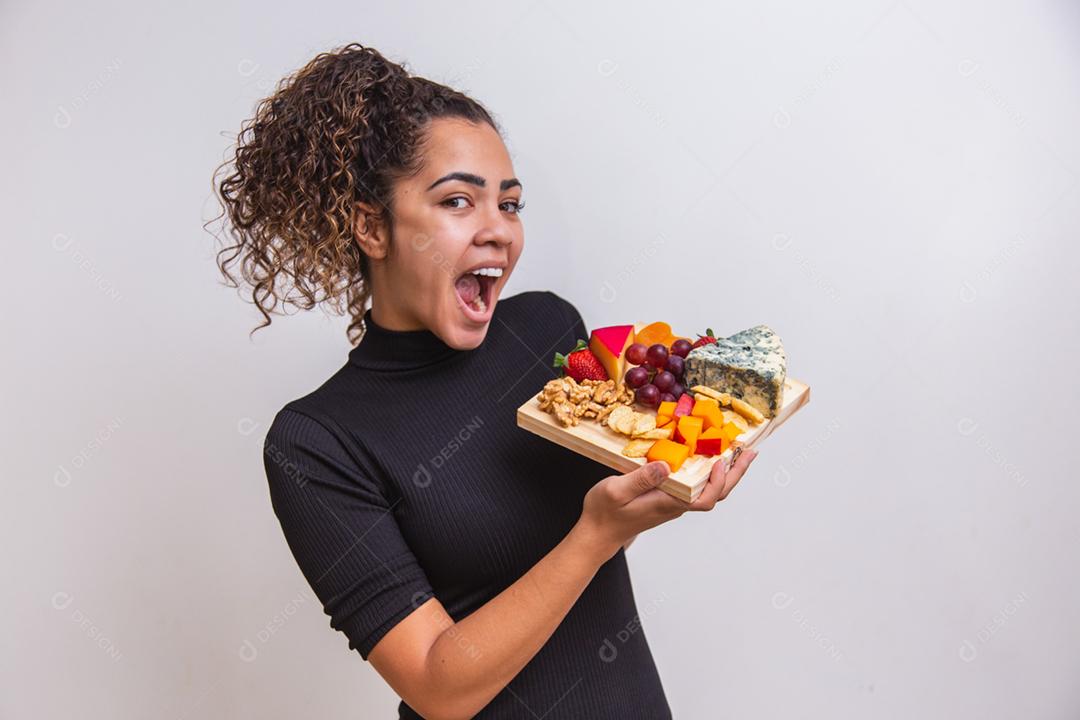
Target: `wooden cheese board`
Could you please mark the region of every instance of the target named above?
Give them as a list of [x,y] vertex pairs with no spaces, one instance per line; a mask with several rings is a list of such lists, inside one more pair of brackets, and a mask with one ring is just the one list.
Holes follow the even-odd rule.
[[[622,473],[630,472],[647,463],[646,459],[627,457],[621,452],[628,442],[627,438],[604,425],[590,420],[584,420],[575,426],[565,427],[552,415],[539,407],[539,387],[537,393],[519,407],[516,414],[518,426],[526,430]],[[782,403],[775,416],[749,428],[738,437],[732,447],[717,456],[692,455],[661,485],[661,489],[673,496],[688,502],[695,500],[705,486],[714,463],[720,461],[728,468],[741,451],[755,447],[810,401],[810,387],[801,381],[788,377],[784,382]]]

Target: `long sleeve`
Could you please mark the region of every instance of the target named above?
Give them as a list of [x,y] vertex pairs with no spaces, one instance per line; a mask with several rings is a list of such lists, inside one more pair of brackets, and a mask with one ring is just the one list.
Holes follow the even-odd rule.
[[264,443],[264,463],[273,508],[296,562],[330,618],[330,626],[346,635],[350,649],[357,649],[365,661],[375,644],[396,624],[432,595],[431,585],[401,533],[392,511],[393,505],[383,487],[362,472],[337,437],[319,422],[295,410],[283,408],[273,421]]

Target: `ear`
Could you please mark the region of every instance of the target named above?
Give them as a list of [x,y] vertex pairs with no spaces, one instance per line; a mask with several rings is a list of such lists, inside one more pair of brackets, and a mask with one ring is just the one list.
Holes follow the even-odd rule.
[[380,260],[385,258],[388,251],[389,233],[382,215],[372,204],[357,201],[353,218],[353,236],[365,254],[372,260]]

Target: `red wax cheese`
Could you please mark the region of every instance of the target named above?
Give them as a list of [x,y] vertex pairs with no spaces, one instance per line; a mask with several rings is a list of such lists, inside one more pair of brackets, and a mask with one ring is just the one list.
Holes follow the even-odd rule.
[[699,454],[709,456],[721,454],[728,448],[730,442],[722,433],[719,427],[713,426],[703,431],[697,440],[696,447],[696,452]]
[[677,418],[684,416],[690,415],[693,406],[694,400],[690,393],[686,391],[678,400],[673,415]]
[[621,325],[595,329],[590,335],[589,348],[601,363],[610,378],[620,382],[625,374],[625,361],[623,357],[626,348],[634,342],[634,325]]

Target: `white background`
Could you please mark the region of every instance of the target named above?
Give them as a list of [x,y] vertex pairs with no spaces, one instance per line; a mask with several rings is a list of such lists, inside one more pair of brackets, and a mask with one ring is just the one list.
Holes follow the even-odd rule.
[[1080,712],[1080,647],[1076,448],[1080,84],[1077,6],[1064,2],[865,2],[673,5],[539,1],[517,4],[392,4],[6,3],[0,13],[5,248],[4,497],[0,716],[7,718],[391,718],[398,699],[332,629],[290,556],[270,507],[259,453],[266,426],[280,405],[320,384],[346,357],[345,320],[316,312],[280,319],[248,340],[258,315],[220,282],[203,222],[216,215],[210,176],[259,99],[318,52],[358,40],[476,97],[498,115],[525,189],[526,250],[506,293],[550,288],[577,304],[589,326],[665,318],[685,333],[771,324],[785,339],[792,375],[813,386],[813,402],[765,444],[751,474],[713,514],[691,514],[642,536],[628,553],[644,627],[677,718],[1076,718]]

